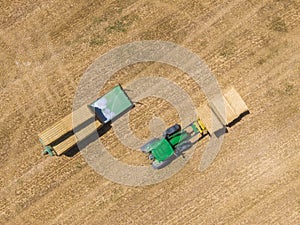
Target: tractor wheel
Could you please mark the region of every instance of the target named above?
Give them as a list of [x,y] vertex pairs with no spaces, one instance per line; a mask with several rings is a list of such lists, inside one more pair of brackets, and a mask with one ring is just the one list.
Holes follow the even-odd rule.
[[166,166],[170,163],[168,160],[164,160],[166,161],[158,162],[154,161],[152,164],[152,167],[155,169],[161,169]]
[[169,137],[174,134],[180,131],[181,130],[181,126],[178,124],[176,124],[166,130],[163,135],[165,136],[163,137]]
[[192,143],[189,141],[181,143],[176,146],[174,151],[178,154],[180,154],[188,149],[192,147]]
[[158,138],[157,138],[155,138],[151,140],[147,143],[141,147],[141,151],[145,153],[148,153],[149,152],[148,147],[148,146],[152,146],[150,145],[159,140]]

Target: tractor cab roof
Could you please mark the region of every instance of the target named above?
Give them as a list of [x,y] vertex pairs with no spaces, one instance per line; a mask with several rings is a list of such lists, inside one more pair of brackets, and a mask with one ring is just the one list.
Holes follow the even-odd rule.
[[164,138],[157,140],[152,146],[152,151],[151,151],[153,156],[159,161],[163,161],[170,157],[174,152],[172,147],[168,141]]

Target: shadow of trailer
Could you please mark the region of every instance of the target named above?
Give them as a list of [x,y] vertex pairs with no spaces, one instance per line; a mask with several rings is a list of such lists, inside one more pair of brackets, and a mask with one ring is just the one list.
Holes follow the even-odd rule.
[[[52,156],[56,155],[59,156],[63,154],[72,155],[74,154],[78,140],[86,141],[97,132],[102,135],[109,130],[111,123],[116,120],[134,107],[134,105],[124,90],[121,85],[117,85],[110,91],[90,104],[81,107],[54,124],[39,134],[38,133],[39,140],[44,147],[43,154],[48,154]],[[73,154],[67,154],[68,150],[73,150]],[[104,133],[100,130],[106,131]]]

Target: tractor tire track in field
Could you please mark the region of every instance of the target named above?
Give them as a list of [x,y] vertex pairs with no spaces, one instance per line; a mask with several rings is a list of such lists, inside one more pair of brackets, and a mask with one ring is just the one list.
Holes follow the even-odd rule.
[[[299,48],[296,31],[299,27],[299,4],[294,1],[265,1],[261,2],[247,1],[206,1],[200,4],[195,1],[187,3],[175,2],[168,8],[169,2],[119,1],[105,1],[96,6],[92,1],[66,2],[29,2],[20,7],[19,3],[5,3],[1,9],[1,48],[8,57],[4,62],[6,66],[2,71],[0,95],[1,99],[0,140],[1,184],[0,223],[15,224],[101,223],[106,224],[163,222],[167,224],[233,223],[274,223],[297,224],[300,220],[295,209],[299,177],[297,170],[299,159],[297,152],[299,140],[289,134],[296,133],[297,107],[296,97],[299,93],[297,78],[299,59],[297,52]],[[233,85],[241,94],[250,108],[250,114],[239,124],[230,129],[221,152],[212,166],[202,174],[196,170],[206,141],[197,145],[195,156],[182,171],[167,181],[153,186],[133,188],[114,184],[93,172],[79,155],[69,158],[43,158],[39,155],[39,146],[36,134],[71,111],[72,98],[81,75],[86,67],[97,57],[114,47],[126,42],[154,38],[172,41],[184,45],[204,58],[217,76],[221,86]],[[195,84],[190,85],[189,80],[183,80],[184,74],[172,69],[159,70],[162,65],[148,65],[142,67],[136,66],[117,74],[107,86],[112,85],[119,80],[122,84],[151,73],[156,73],[176,82],[192,96]],[[134,15],[134,20],[125,32],[114,30],[107,32],[113,25],[123,21],[129,15]],[[140,160],[120,147],[112,152],[121,160],[128,162]],[[132,120],[132,128],[139,136],[139,124],[144,118],[137,113]],[[111,139],[105,143],[110,147],[120,146],[119,141]],[[191,98],[199,105],[203,99],[200,94]],[[94,38],[100,44],[89,45]],[[172,116],[165,116],[168,122],[174,120]],[[286,133],[277,135],[284,126]],[[109,138],[114,138],[113,133],[108,133]],[[164,103],[157,100],[158,107]],[[41,31],[45,33],[44,37],[40,36]],[[142,69],[134,75],[136,69]]]
[[[252,178],[254,179],[249,180],[249,182],[253,181],[257,178],[255,177]],[[251,171],[248,173],[252,173],[251,174],[255,172],[255,170],[254,168],[252,172]],[[148,210],[146,209],[148,208],[144,209],[145,211],[151,211],[150,207]],[[289,63],[288,65],[287,63],[286,67],[290,67]],[[262,174],[258,174],[257,177],[258,177]],[[287,55],[286,57],[288,58],[290,56]],[[255,88],[254,87],[256,86],[253,86],[253,91]],[[158,205],[156,204],[149,204],[152,205]],[[270,77],[272,77],[272,74],[270,74]],[[155,199],[155,196],[153,196],[153,199]],[[234,191],[239,191],[237,189]],[[254,167],[255,169],[255,165],[253,165]],[[293,55],[293,53],[290,54]],[[285,70],[283,69],[282,69],[283,71]],[[296,49],[295,51],[297,51]],[[273,73],[275,73],[274,71]],[[129,215],[128,216],[129,218]]]

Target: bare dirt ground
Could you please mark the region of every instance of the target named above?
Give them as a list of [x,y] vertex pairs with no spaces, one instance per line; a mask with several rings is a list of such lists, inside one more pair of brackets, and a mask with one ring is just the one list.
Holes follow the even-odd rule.
[[[255,0],[151,1],[113,0],[101,1],[57,1],[14,1],[1,1],[0,8],[0,162],[0,224],[300,224],[300,141],[299,137],[300,113],[299,106],[300,92],[300,2],[296,0]],[[82,74],[94,60],[112,48],[135,40],[162,40],[175,42],[189,49],[207,62],[222,88],[234,86],[248,105],[250,112],[242,121],[230,128],[218,157],[205,172],[198,172],[199,162],[209,138],[196,145],[194,156],[182,170],[171,178],[158,184],[144,187],[128,187],[108,181],[91,169],[80,154],[70,157],[41,157],[41,147],[37,138],[37,134],[72,111],[73,97]],[[196,105],[204,101],[202,93],[195,91],[195,84],[179,71],[166,65],[144,63],[127,68],[117,73],[106,86],[106,91],[117,83],[124,85],[134,79],[147,75],[167,77],[180,85],[191,97]],[[150,131],[145,127],[152,116],[159,116],[155,110],[149,111],[150,105],[163,109],[162,117],[168,126],[178,121],[176,110],[160,99],[151,98],[143,102],[144,106],[138,106],[129,114],[133,119],[130,125],[138,136],[146,138]],[[104,137],[115,150],[112,154],[129,163],[138,164],[145,159],[135,151],[126,150],[115,138],[111,129]]]

